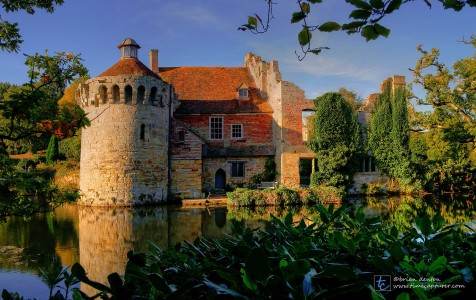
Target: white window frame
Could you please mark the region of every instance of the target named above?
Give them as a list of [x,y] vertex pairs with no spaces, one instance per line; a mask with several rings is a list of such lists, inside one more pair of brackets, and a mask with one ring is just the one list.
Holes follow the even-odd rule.
[[248,98],[249,96],[249,94],[248,89],[239,89],[238,92],[238,97],[241,98]]
[[[244,135],[243,129],[243,125],[241,124],[231,124],[231,139],[237,140],[242,139],[243,139]],[[239,129],[240,136],[234,136],[235,133],[235,126],[240,128]]]
[[[223,116],[211,116],[209,119],[209,139],[212,140],[223,140],[224,128],[224,120]],[[220,132],[216,131],[217,132],[212,132],[212,125],[215,120],[217,120],[220,119],[221,128],[218,128],[222,130]],[[218,134],[220,135],[220,138],[216,138],[216,136],[214,136]]]
[[[230,164],[230,172],[231,178],[245,178],[246,170],[246,162],[244,161],[231,161]],[[233,166],[236,165],[237,167],[238,168],[241,166],[242,166],[242,176],[239,176],[239,169],[237,169],[236,170],[238,174],[238,176],[234,175],[234,170]]]

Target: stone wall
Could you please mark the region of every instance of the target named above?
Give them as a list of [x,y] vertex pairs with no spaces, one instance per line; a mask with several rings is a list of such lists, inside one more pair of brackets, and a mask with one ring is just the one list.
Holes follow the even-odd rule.
[[205,196],[202,192],[202,160],[197,160],[173,159],[171,164],[172,172],[172,183],[171,192],[176,195],[184,199],[191,198],[202,198]]
[[[234,188],[240,186],[246,186],[250,181],[252,176],[265,171],[265,162],[270,157],[264,156],[260,157],[230,157],[204,158],[203,163],[203,189],[206,191],[213,191],[215,188],[215,174],[220,169],[224,170],[226,175],[226,184]],[[245,162],[245,176],[241,178],[233,178],[231,175],[231,162]]]
[[305,98],[304,91],[294,84],[283,80],[276,61],[268,62],[263,61],[261,57],[248,53],[245,59],[245,64],[249,69],[262,93],[267,96],[267,100],[273,110],[273,137],[276,148],[275,162],[278,174],[278,181],[282,184],[289,187],[294,187],[299,186],[299,157],[313,157],[314,155],[305,145],[303,141],[302,126],[302,110],[314,110],[314,103]]
[[[80,181],[81,198],[79,203],[85,205],[112,205],[119,206],[140,205],[152,202],[159,202],[167,199],[168,167],[169,106],[170,100],[169,89],[163,88],[164,83],[158,79],[151,77],[130,75],[122,76],[101,77],[89,80],[80,87],[79,101],[91,121],[91,126],[82,130]],[[123,91],[124,81],[130,86],[129,93],[123,92],[115,95],[109,94],[104,96],[104,88],[112,92],[118,85],[119,91]],[[145,87],[145,95],[138,95],[139,86]],[[149,95],[147,91],[153,89],[157,92]],[[143,97],[149,100],[139,101]]]

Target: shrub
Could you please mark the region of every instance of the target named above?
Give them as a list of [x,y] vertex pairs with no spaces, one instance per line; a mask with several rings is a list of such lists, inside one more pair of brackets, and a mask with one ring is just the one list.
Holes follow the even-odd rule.
[[58,142],[59,144],[59,139],[57,136],[53,135],[50,139],[50,140],[46,154],[46,162],[49,164],[51,164],[59,158],[59,147]]
[[62,154],[68,159],[70,159],[78,161],[80,160],[81,140],[80,136],[74,136],[65,139],[59,142],[59,150],[60,154]]

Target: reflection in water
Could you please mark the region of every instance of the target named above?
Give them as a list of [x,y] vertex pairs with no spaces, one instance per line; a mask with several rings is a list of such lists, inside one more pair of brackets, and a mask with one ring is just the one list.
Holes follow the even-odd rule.
[[[148,240],[163,248],[170,247],[185,240],[192,241],[198,237],[219,238],[234,234],[235,224],[250,228],[263,228],[273,215],[283,218],[290,210],[294,215],[294,221],[299,222],[303,217],[308,224],[319,219],[316,209],[307,207],[240,209],[223,207],[211,208],[183,208],[172,206],[166,206],[150,208],[114,208],[80,207],[70,205],[59,208],[53,213],[35,215],[29,220],[18,218],[11,218],[5,223],[0,225],[0,288],[8,288],[7,284],[12,278],[23,277],[25,282],[22,286],[22,290],[13,290],[27,297],[45,298],[47,295],[32,289],[31,276],[22,276],[21,271],[38,276],[40,268],[46,269],[53,263],[69,266],[79,261],[84,267],[92,280],[104,282],[109,274],[113,272],[123,273],[127,258],[127,252],[131,250],[143,252],[148,252]],[[366,217],[381,217],[384,226],[395,226],[400,230],[413,224],[415,218],[426,213],[433,216],[439,212],[445,219],[447,223],[462,222],[469,223],[476,218],[472,200],[464,199],[446,201],[441,199],[405,197],[355,199],[351,201],[351,213],[355,213],[359,207],[363,207]],[[92,295],[93,291],[82,286],[86,293]],[[44,293],[48,293],[45,285]]]

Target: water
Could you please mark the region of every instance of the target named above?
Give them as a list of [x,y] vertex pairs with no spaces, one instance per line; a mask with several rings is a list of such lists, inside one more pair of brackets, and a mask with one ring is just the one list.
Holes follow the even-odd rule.
[[[92,208],[69,205],[58,208],[54,212],[36,215],[28,220],[16,217],[9,218],[7,222],[0,225],[0,290],[5,289],[11,292],[17,292],[25,298],[47,299],[49,292],[47,286],[41,280],[40,269],[47,270],[54,265],[68,267],[79,261],[92,280],[103,282],[109,273],[116,272],[122,273],[127,260],[126,255],[129,250],[147,251],[147,240],[164,248],[172,246],[184,240],[192,241],[198,237],[212,238],[233,235],[236,224],[251,228],[264,227],[271,214],[283,217],[290,209],[296,222],[304,217],[311,220],[318,218],[315,209],[295,207],[285,210],[279,208],[235,209],[223,207],[207,208],[183,208],[175,206],[166,206],[150,208]],[[476,215],[472,200],[468,198],[444,200],[430,198],[396,197],[394,198],[374,198],[350,201],[353,211],[362,206],[367,217],[381,217],[384,225],[396,225],[398,229],[412,225],[414,218],[426,214],[433,216],[439,211],[448,223],[463,222],[474,228]],[[88,287],[80,287],[87,293],[92,294]]]

